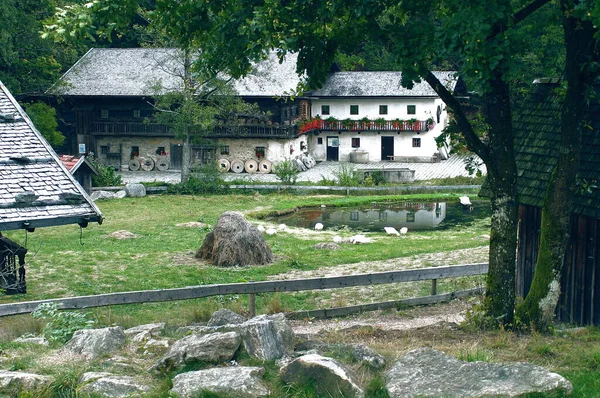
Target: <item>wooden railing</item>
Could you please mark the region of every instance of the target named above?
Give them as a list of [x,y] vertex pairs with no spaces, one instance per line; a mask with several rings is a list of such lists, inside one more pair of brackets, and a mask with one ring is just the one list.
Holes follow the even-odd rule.
[[[24,302],[0,305],[0,316],[16,315],[33,312],[41,303],[57,303],[61,309],[76,309],[153,302],[162,302],[200,298],[219,295],[240,294],[251,294],[250,302],[253,302],[253,295],[257,293],[274,292],[287,292],[352,287],[428,280],[432,280],[432,295],[437,295],[436,287],[438,279],[479,275],[487,273],[488,263],[478,263],[465,265],[434,267],[345,276],[327,277],[293,280],[266,281],[228,284],[206,285],[169,289],[115,293]],[[373,303],[360,308],[375,307],[386,303]],[[448,293],[445,297],[455,297],[454,293]]]
[[337,131],[403,131],[424,132],[429,130],[434,125],[427,121],[385,121],[380,123],[373,121],[350,121],[346,120],[340,121],[333,121],[313,119],[304,126],[300,128],[301,133],[314,130]]
[[[229,125],[227,126],[216,126],[208,136],[213,137],[249,137],[290,138],[297,134],[297,127],[294,125]],[[125,123],[103,122],[95,122],[91,124],[91,129],[90,133],[93,135],[124,135],[122,134],[135,135],[164,136],[174,136],[175,134],[169,130],[168,126],[160,124],[148,123]]]

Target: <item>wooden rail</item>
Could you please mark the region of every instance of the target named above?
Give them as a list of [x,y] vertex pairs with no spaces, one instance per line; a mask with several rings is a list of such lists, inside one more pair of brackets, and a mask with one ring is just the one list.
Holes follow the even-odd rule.
[[0,305],[0,316],[4,316],[31,313],[42,303],[57,303],[61,309],[77,309],[117,305],[193,299],[218,295],[239,294],[252,294],[270,292],[300,291],[309,290],[327,289],[417,281],[478,275],[487,273],[488,263],[477,263],[464,265],[435,267],[344,276],[328,277],[293,280],[267,281],[229,284],[206,285],[169,289],[115,293],[24,302]]

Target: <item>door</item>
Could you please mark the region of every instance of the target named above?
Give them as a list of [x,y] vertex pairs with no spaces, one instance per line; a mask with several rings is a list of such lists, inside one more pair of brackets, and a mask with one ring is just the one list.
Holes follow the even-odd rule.
[[381,160],[393,160],[392,158],[394,155],[394,137],[387,137],[383,136],[382,138],[381,136]]
[[175,169],[181,169],[182,165],[183,147],[181,144],[171,144],[170,153],[170,164],[171,162],[170,168]]
[[327,137],[327,161],[338,161],[339,159],[339,137]]

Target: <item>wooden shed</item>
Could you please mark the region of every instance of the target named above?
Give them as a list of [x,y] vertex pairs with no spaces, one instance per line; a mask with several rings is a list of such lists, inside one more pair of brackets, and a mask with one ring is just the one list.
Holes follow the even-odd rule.
[[103,217],[99,209],[59,159],[54,151],[33,124],[27,115],[5,86],[0,81],[0,288],[9,294],[18,293],[25,293],[25,257],[27,249],[3,236],[3,232],[23,229],[31,233],[37,228],[62,225],[77,224],[82,228],[93,222],[102,223]]
[[[518,184],[520,201],[519,218],[519,237],[517,261],[517,296],[525,297],[531,287],[538,251],[541,221],[541,206],[548,182],[558,159],[558,148],[560,137],[561,102],[555,90],[560,82],[556,79],[541,79],[536,81],[537,87],[536,93],[525,104],[515,118],[516,151],[518,172]],[[572,221],[571,239],[568,246],[561,284],[561,294],[556,314],[558,320],[583,325],[600,325],[600,104],[596,101],[591,107],[589,117],[590,129],[586,129],[583,138],[581,161],[577,174],[579,188],[575,198],[575,205]]]
[[92,178],[94,175],[98,175],[98,171],[95,166],[91,163],[87,157],[83,156],[77,157],[70,155],[61,155],[60,160],[71,173],[88,194],[91,194]]

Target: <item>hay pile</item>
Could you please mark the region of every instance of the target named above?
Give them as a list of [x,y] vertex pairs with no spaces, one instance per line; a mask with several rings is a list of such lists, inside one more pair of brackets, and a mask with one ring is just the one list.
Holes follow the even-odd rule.
[[272,251],[257,228],[248,222],[240,213],[234,212],[225,212],[220,217],[217,223],[212,231],[206,235],[202,245],[195,255],[198,258],[208,260],[215,265],[227,267],[232,266],[259,265],[271,263],[273,259]]

